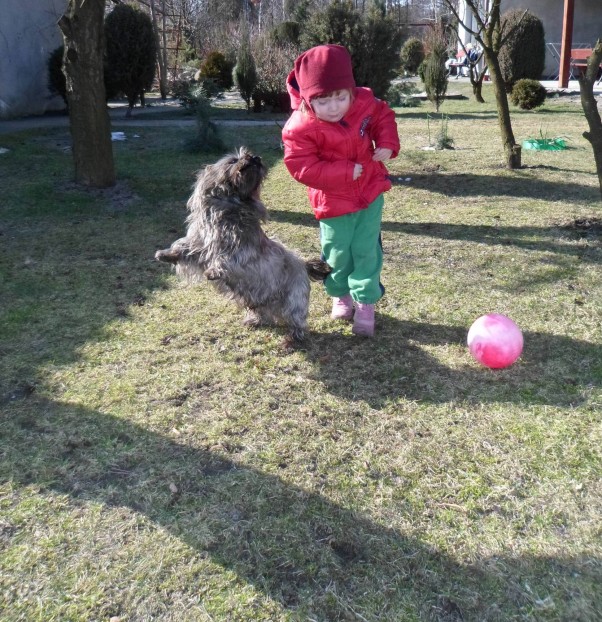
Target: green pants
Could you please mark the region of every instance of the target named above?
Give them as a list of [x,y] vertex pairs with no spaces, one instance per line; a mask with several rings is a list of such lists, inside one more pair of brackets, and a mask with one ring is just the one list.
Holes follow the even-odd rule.
[[365,209],[351,214],[320,220],[320,229],[322,252],[325,260],[333,269],[325,282],[326,292],[333,297],[343,297],[349,293],[356,302],[374,304],[382,297],[383,289],[379,282],[383,261],[383,256],[380,240],[380,232],[384,199],[382,194]]

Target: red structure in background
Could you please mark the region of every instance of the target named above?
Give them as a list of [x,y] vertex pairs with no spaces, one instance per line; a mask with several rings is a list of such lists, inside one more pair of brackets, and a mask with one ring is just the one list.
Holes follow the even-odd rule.
[[561,47],[559,80],[558,84],[559,88],[567,88],[571,71],[570,67],[574,14],[574,0],[565,0],[564,5],[563,25]]

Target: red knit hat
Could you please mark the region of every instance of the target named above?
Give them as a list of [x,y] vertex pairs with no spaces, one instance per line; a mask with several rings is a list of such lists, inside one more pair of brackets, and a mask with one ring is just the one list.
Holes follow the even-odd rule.
[[352,89],[356,86],[353,74],[351,58],[349,53],[345,47],[333,44],[327,44],[314,47],[301,54],[296,60],[294,65],[295,75],[301,97],[308,103],[313,98],[322,94],[345,89]]

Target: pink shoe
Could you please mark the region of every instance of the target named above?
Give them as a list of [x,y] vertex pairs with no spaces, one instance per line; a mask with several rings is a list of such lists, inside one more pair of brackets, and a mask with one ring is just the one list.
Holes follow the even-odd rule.
[[352,332],[357,335],[371,337],[374,335],[374,331],[375,317],[374,319],[375,308],[375,304],[356,303],[356,307]]
[[334,297],[331,315],[331,319],[342,320],[351,320],[353,317],[353,299],[348,293],[345,297],[339,298]]

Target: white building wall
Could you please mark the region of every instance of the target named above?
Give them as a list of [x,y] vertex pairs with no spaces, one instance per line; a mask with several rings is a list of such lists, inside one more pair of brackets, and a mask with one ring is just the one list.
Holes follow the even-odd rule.
[[[544,76],[554,78],[558,77],[559,61],[555,54],[560,48],[564,10],[564,0],[502,0],[501,5],[502,13],[514,8],[527,9],[541,20],[544,26],[547,49]],[[593,47],[598,38],[602,39],[602,0],[575,0],[573,34],[573,47]],[[467,9],[465,3],[461,0],[460,5],[461,14]],[[466,40],[460,32],[463,41],[470,40],[469,35]]]
[[67,7],[67,0],[0,0],[0,119],[36,114],[42,114],[47,111],[62,109],[65,105],[60,97],[51,97],[47,87],[47,61],[53,50],[62,44],[62,36],[56,23]]
[[[526,8],[540,19],[544,26],[547,46],[545,76],[554,79],[558,76],[559,70],[559,54],[562,35],[564,8],[564,0],[502,0],[502,7],[503,11],[513,8]],[[574,7],[574,20],[572,38],[572,47],[593,47],[597,40],[602,38],[602,0],[575,0]]]

